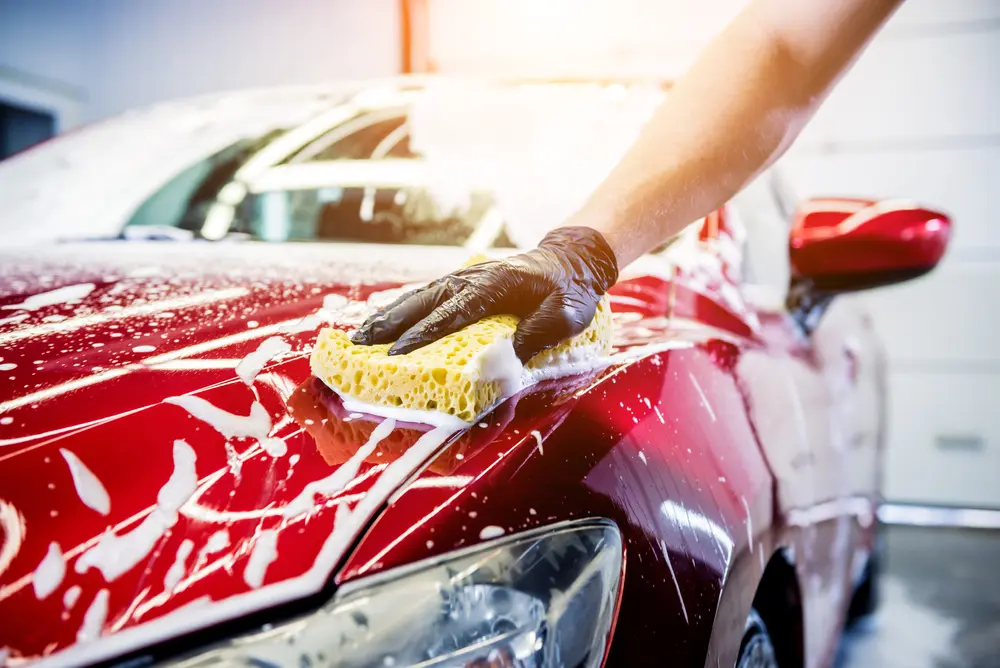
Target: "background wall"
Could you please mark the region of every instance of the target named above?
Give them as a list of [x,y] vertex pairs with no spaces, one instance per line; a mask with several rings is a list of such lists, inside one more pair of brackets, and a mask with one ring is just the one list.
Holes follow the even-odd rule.
[[[890,353],[892,396],[887,495],[896,500],[1000,507],[1000,348],[994,342],[1000,323],[997,285],[1000,278],[1000,5],[996,0],[908,0],[844,81],[780,166],[799,196],[841,194],[915,198],[948,211],[955,218],[955,241],[941,268],[923,280],[865,295]],[[143,0],[0,0],[0,94],[56,110],[63,128],[157,100],[238,87],[387,75],[400,71],[399,6],[397,0]],[[431,60],[439,71],[464,74],[676,76],[684,71],[699,49],[742,5],[741,0],[424,0]]]
[[128,0],[0,0],[0,96],[13,95],[41,106],[58,106],[62,128],[161,100],[227,89],[279,84],[297,84],[395,74],[400,70],[400,37],[397,0],[181,0],[132,2]]
[[993,0],[909,0],[848,75],[782,163],[800,194],[851,194],[918,199],[952,214],[956,232],[944,263],[924,280],[864,295],[887,346],[891,367],[891,410],[890,455],[887,468],[887,495],[892,499],[1000,507],[1000,348],[997,337],[1000,319],[1000,219],[1000,3]]

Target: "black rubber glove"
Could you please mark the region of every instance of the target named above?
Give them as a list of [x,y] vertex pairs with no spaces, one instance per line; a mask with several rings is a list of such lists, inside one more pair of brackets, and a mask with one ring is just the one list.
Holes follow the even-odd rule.
[[404,354],[461,329],[487,316],[512,313],[521,319],[513,339],[514,350],[524,364],[537,353],[583,331],[592,321],[600,298],[617,279],[618,269],[613,251],[600,233],[588,227],[566,227],[550,231],[534,250],[508,258],[476,264],[443,277],[422,288],[406,293],[367,320],[352,336],[353,343],[367,345],[396,342],[389,350],[389,355]]

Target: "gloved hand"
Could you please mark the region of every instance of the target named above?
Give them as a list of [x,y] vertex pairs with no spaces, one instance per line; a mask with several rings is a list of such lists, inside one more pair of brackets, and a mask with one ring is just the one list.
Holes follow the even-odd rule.
[[509,258],[476,264],[443,277],[422,288],[406,293],[367,320],[351,337],[355,344],[370,345],[397,341],[389,350],[389,355],[404,354],[461,329],[470,324],[491,315],[512,314],[521,318],[513,339],[514,351],[524,364],[537,353],[583,331],[592,321],[600,298],[617,279],[618,270],[614,252],[600,233],[588,227],[566,227],[556,229],[547,234],[535,249]]

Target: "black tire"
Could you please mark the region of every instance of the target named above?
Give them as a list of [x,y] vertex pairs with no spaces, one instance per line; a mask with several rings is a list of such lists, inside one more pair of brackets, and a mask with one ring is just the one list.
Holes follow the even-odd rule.
[[756,610],[752,609],[747,619],[745,630],[735,668],[779,668],[772,640],[763,621]]
[[865,566],[861,580],[855,589],[848,610],[846,622],[848,626],[875,612],[878,606],[879,550],[875,550],[871,554]]

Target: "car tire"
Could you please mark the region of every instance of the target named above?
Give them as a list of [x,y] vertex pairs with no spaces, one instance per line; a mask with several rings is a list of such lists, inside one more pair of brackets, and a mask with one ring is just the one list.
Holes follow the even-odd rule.
[[757,611],[752,609],[747,619],[745,630],[735,668],[779,668],[774,647],[771,638],[763,621]]

